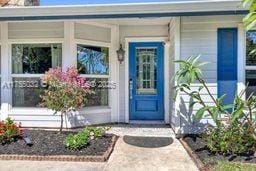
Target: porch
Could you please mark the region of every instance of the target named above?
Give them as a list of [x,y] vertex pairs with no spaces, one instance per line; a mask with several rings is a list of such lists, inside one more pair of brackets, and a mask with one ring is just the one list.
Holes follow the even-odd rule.
[[[150,4],[98,6],[56,7],[45,8],[38,7],[10,9],[6,8],[0,10],[1,32],[1,120],[9,116],[21,123],[25,127],[39,127],[52,128],[59,127],[59,115],[53,115],[54,112],[39,106],[40,98],[34,89],[12,87],[14,82],[31,83],[39,83],[38,80],[47,69],[53,67],[60,67],[64,70],[71,66],[79,67],[81,76],[88,78],[88,80],[107,85],[107,89],[96,90],[96,94],[85,108],[71,114],[66,119],[67,128],[82,127],[90,124],[142,122],[141,120],[156,121],[167,124],[171,124],[176,133],[197,130],[198,126],[192,124],[192,115],[199,107],[189,108],[189,97],[179,94],[179,101],[173,102],[173,89],[174,83],[170,80],[179,67],[172,61],[180,59],[185,59],[190,56],[201,54],[202,61],[212,62],[208,67],[203,68],[204,77],[213,94],[218,96],[217,75],[218,41],[218,28],[238,28],[238,70],[237,91],[243,89],[245,84],[245,31],[242,23],[242,19],[246,11],[237,7],[237,2],[193,2]],[[143,53],[150,48],[149,61],[143,62],[150,66],[149,79],[142,78],[143,74],[136,77],[136,73],[143,72],[142,65],[137,67],[129,61],[136,59],[136,53],[129,52],[142,48]],[[137,106],[132,101],[140,92],[147,93],[151,93],[152,99],[141,98]],[[125,51],[124,61],[119,62],[116,51],[120,48],[120,43]],[[35,58],[36,62],[30,59],[32,51],[36,52]],[[148,117],[151,111],[152,115],[161,113],[161,117]],[[141,83],[139,89],[135,80],[140,78]],[[163,61],[154,65],[153,58]],[[159,50],[155,45],[149,43],[159,43]],[[202,124],[210,122],[206,117]],[[210,104],[209,98],[205,95],[205,100]],[[134,49],[131,50],[131,43],[135,43]],[[88,60],[88,52],[93,60]],[[194,88],[198,88],[198,84],[194,84]],[[137,112],[131,112],[134,108]],[[134,76],[132,81],[130,75]],[[39,53],[44,50],[44,54]],[[153,55],[154,48],[156,53]]]

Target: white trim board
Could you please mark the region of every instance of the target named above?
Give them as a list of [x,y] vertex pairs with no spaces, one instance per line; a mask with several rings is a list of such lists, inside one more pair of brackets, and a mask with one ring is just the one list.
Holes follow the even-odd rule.
[[[164,52],[165,50],[164,55],[164,79],[168,79],[169,77],[169,62],[169,46],[168,37],[128,37],[130,38],[125,38],[125,51],[127,52],[125,56],[125,62],[124,60],[125,66],[125,123],[130,123],[129,114],[129,43],[132,42],[160,42],[158,41],[164,42],[166,43],[164,47],[165,47]],[[165,80],[164,87],[164,104],[165,102],[164,109],[164,119],[165,123],[169,123],[169,105],[166,104],[167,103],[169,104],[169,80]],[[167,61],[168,63],[168,64],[165,64]]]

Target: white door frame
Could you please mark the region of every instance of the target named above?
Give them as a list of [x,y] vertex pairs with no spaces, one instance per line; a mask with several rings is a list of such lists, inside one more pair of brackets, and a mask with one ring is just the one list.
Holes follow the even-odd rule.
[[129,43],[132,42],[165,42],[164,51],[164,104],[164,120],[166,124],[170,122],[169,119],[169,104],[170,100],[169,99],[170,95],[169,90],[170,82],[169,61],[169,57],[170,45],[168,37],[128,37],[130,38],[125,38],[125,49],[126,53],[125,60],[125,104],[125,123],[129,123],[130,122],[129,115]]

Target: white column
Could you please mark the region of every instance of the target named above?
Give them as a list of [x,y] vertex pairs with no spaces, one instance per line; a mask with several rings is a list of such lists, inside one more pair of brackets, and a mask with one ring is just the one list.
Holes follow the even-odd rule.
[[173,98],[171,97],[170,96],[170,89],[169,91],[170,85],[170,56],[170,43],[169,41],[165,43],[164,48],[165,48],[164,55],[164,100],[165,104],[164,106],[165,118],[165,122],[166,124],[170,123],[170,98]]
[[116,88],[114,89],[110,89],[110,95],[109,99],[111,110],[111,122],[119,122],[119,107],[120,103],[119,96],[119,66],[120,64],[117,58],[117,54],[116,52],[119,48],[119,26],[114,25],[114,26],[111,27],[111,39],[110,58],[110,81],[113,81],[111,82],[116,83]]
[[2,22],[1,25],[1,88],[1,120],[3,120],[7,118],[11,107],[11,98],[12,100],[11,93],[11,88],[9,85],[9,84],[11,81],[11,69],[9,52],[8,37],[8,23],[6,22]]
[[[237,91],[238,93],[242,92],[245,88],[246,87],[245,82],[245,75],[246,57],[246,42],[245,29],[243,23],[239,23],[241,24],[238,24],[238,54],[237,65],[238,63],[237,70]],[[244,100],[245,98],[245,93],[243,96]]]
[[69,67],[72,66],[76,66],[77,61],[76,60],[76,47],[74,39],[74,22],[70,21],[64,21],[64,39],[63,48],[62,53],[63,51],[62,60],[62,66],[63,70],[65,70]]
[[[74,37],[74,22],[70,21],[64,21],[64,41],[62,47],[62,70],[65,71],[66,71],[68,67],[75,66],[76,66],[77,61],[76,60],[76,53]],[[68,128],[72,127],[72,126],[69,120],[67,120],[63,122],[65,125],[66,123]]]
[[[174,60],[178,60],[180,59],[181,49],[181,30],[181,18],[179,17],[174,18],[175,21],[174,22],[175,26],[174,33],[175,40],[174,38],[175,47],[175,51]],[[180,129],[180,96],[178,93],[174,106],[174,116],[171,118],[175,119],[172,121],[174,124],[175,133],[179,133]],[[177,64],[175,64],[175,71],[174,73],[179,70],[179,65]]]

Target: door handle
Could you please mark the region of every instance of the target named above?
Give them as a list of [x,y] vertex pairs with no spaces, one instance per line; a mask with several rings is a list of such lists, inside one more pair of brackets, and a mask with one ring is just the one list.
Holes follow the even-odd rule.
[[132,78],[130,78],[129,83],[130,97],[131,100],[133,97],[132,92],[133,94],[133,82]]

